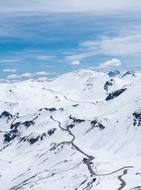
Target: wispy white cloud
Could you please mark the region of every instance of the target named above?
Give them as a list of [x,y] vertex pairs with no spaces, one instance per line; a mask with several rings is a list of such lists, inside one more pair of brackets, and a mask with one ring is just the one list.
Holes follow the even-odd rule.
[[36,57],[38,58],[36,59],[43,61],[47,61],[51,59],[53,57],[49,55],[41,55]]
[[16,79],[27,78],[31,78],[44,76],[44,77],[45,79],[46,77],[45,76],[47,76],[50,74],[44,71],[40,71],[42,72],[31,73],[27,73],[17,74],[12,74],[7,76],[7,79]]
[[34,75],[30,73],[24,73],[20,75],[17,76],[20,78],[25,77],[26,78],[30,78]]
[[66,57],[66,60],[70,63],[76,61],[74,60],[80,61],[86,58],[90,57],[94,55],[94,51],[92,51],[89,49],[90,50],[83,48],[82,50],[80,46],[81,52],[77,53],[75,53]]
[[8,69],[3,69],[3,72],[16,73],[16,69],[12,69],[6,68]]
[[10,74],[12,75],[8,75],[7,78],[8,79],[17,79],[18,77],[18,75],[14,74]]
[[33,75],[40,76],[44,76],[48,75],[48,73],[44,71],[40,71],[42,72],[37,72]]
[[122,63],[119,59],[113,58],[113,59],[100,64],[99,67],[100,68],[105,68],[114,67],[118,67],[122,65]]
[[72,65],[80,65],[80,63],[81,65],[80,60],[73,60],[73,61],[69,63]]
[[17,59],[0,59],[0,63],[5,63],[3,64],[10,63],[16,63],[20,61]]
[[87,41],[82,43],[81,46],[86,49],[90,51],[91,53],[93,50],[93,54],[100,54],[100,53],[105,55],[118,56],[133,56],[136,54],[141,53],[141,34],[128,35],[128,33],[126,36],[108,37],[102,37],[100,40],[96,41]]
[[140,56],[141,54],[141,35],[140,33],[132,34],[128,34],[127,32],[127,34],[123,36],[119,35],[120,36],[110,37],[108,36],[102,37],[98,40],[85,41],[81,43],[78,49],[76,49],[76,54],[75,52],[70,55],[66,57],[66,59],[68,62],[72,62],[76,60],[81,61],[84,59],[96,56],[97,55],[101,55],[119,57],[131,57]]
[[136,34],[138,35],[134,35],[122,37],[113,37],[115,38],[108,37],[104,38],[99,42],[96,44],[99,49],[100,52],[106,55],[119,56],[135,56],[136,54],[141,53],[141,34]]
[[86,0],[88,1],[80,0],[50,0],[52,1],[46,0],[26,0],[22,1],[16,0],[4,0],[6,1],[0,0],[0,5],[1,3],[0,10],[3,11],[93,11],[106,11],[125,10],[132,10],[136,9],[140,10],[141,6],[141,1],[139,0],[120,0],[116,1],[110,0]]

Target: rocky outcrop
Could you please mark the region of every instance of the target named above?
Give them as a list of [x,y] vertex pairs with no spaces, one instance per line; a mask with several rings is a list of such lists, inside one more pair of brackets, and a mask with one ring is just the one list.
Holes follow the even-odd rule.
[[125,91],[128,89],[126,88],[122,88],[124,89],[120,89],[108,94],[108,95],[105,100],[108,101],[113,99],[119,96]]
[[109,71],[108,73],[109,77],[114,77],[120,74],[120,71],[116,70],[112,71]]
[[18,130],[15,129],[8,132],[9,133],[4,134],[4,143],[8,143],[13,140],[17,137],[19,136],[19,134]]
[[129,75],[131,76],[135,76],[134,72],[132,71],[127,71],[120,77],[123,78]]
[[69,118],[70,119],[74,122],[72,123],[81,123],[86,121],[84,119],[80,119],[73,117],[70,115]]
[[13,124],[12,123],[10,128],[13,129],[18,129],[19,126],[24,126],[28,128],[29,127],[34,125],[35,123],[35,122],[31,120],[32,121],[19,122],[17,122]]
[[108,88],[113,85],[113,81],[115,80],[112,79],[108,81],[104,84],[104,88],[107,92],[108,90]]
[[105,130],[105,126],[101,123],[96,120],[92,120],[94,121],[91,121],[91,126],[96,127],[103,130],[104,128]]
[[11,119],[13,117],[12,114],[8,113],[10,112],[5,111],[1,113],[0,118],[4,118]]
[[135,126],[139,126],[137,127],[141,126],[141,112],[134,112],[133,115],[134,119],[133,120],[133,125]]

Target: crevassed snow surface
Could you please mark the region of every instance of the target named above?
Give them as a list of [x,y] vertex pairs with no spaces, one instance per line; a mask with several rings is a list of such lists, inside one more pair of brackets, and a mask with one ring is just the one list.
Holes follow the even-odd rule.
[[0,190],[64,190],[119,190],[123,189],[128,190],[137,189],[141,189],[141,93],[141,73],[123,75],[121,74],[112,78],[105,73],[97,72],[90,70],[80,70],[82,71],[65,74],[52,81],[46,82],[39,82],[32,80],[8,84],[4,83],[0,83],[0,181]]

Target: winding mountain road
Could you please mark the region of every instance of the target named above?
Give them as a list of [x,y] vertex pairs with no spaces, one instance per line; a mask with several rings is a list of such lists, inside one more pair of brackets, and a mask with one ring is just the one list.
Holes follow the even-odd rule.
[[129,169],[126,169],[124,170],[122,175],[118,176],[119,181],[120,179],[121,185],[117,190],[121,190],[126,186],[126,182],[124,181],[122,177],[127,174],[128,170]]
[[[126,171],[129,171],[127,170],[134,167],[132,166],[126,166],[113,171],[108,173],[102,174],[97,174],[97,173],[93,171],[92,164],[93,164],[92,162],[94,159],[94,157],[90,155],[89,155],[79,148],[74,142],[76,138],[74,134],[73,134],[69,128],[64,128],[61,126],[61,122],[57,120],[52,116],[49,117],[54,121],[58,123],[58,127],[62,130],[68,132],[70,136],[71,134],[72,138],[72,141],[71,139],[70,143],[72,146],[74,148],[83,155],[87,157],[88,158],[84,158],[83,161],[83,163],[86,164],[87,167],[91,175],[98,176],[106,176],[111,175],[118,172],[122,170],[124,170],[125,175],[124,173],[125,176],[126,172]],[[118,179],[121,181],[123,175],[121,175],[121,178],[119,175]]]

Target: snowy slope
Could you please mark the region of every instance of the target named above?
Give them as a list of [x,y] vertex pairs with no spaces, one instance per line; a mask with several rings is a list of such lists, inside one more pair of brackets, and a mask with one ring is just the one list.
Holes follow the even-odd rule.
[[65,74],[49,82],[40,82],[32,80],[8,84],[4,83],[0,83],[0,181],[0,190],[61,190],[65,189],[70,190],[122,190],[141,189],[141,93],[141,73],[123,73],[113,77],[109,76],[108,74],[91,70],[80,70],[82,71]]

